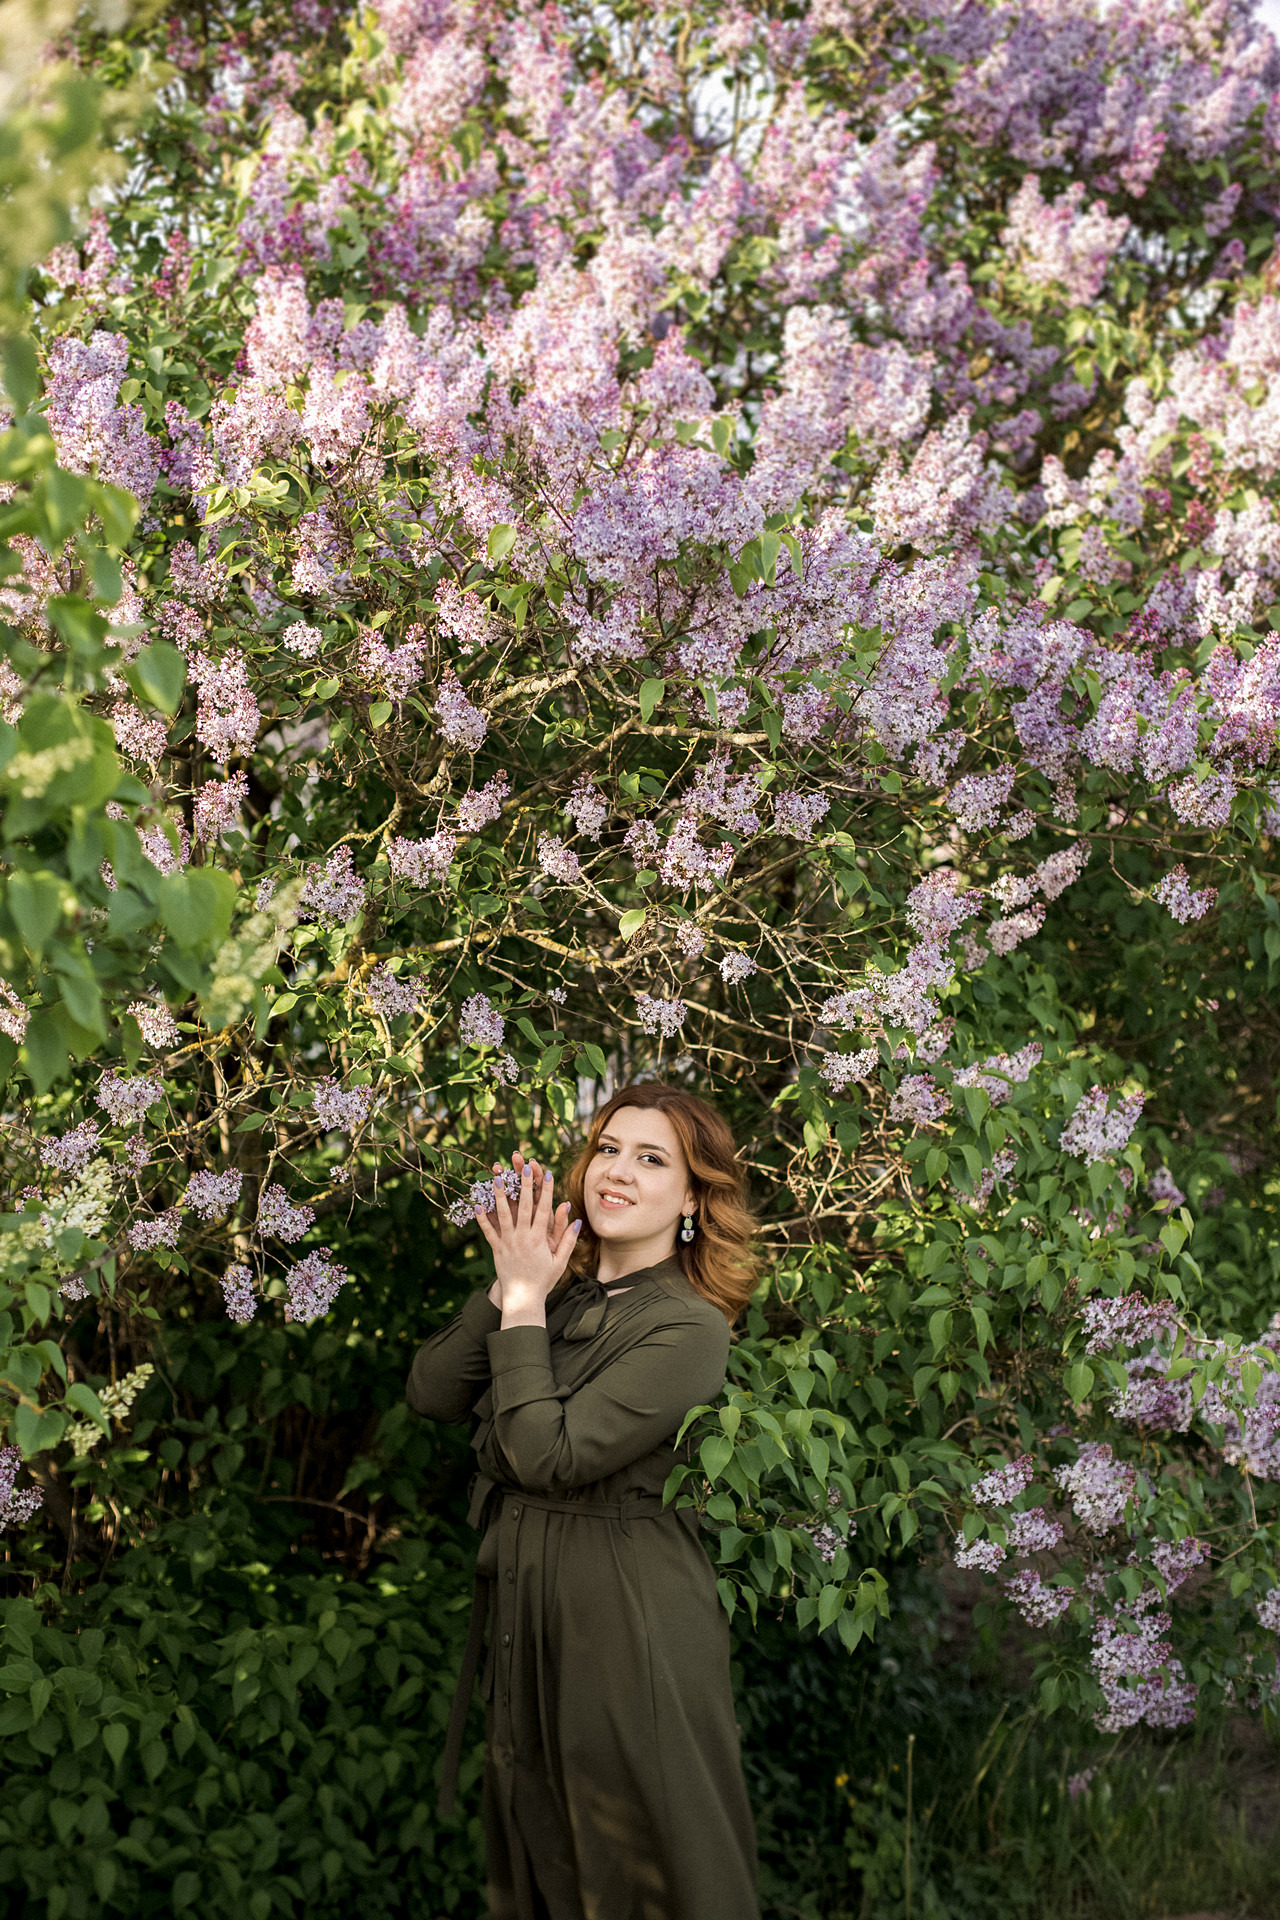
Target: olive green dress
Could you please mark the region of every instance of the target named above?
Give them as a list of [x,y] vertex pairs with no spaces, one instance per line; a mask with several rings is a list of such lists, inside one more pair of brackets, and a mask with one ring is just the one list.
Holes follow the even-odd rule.
[[716,1398],[725,1377],[730,1332],[723,1316],[691,1287],[675,1259],[626,1277],[627,1291],[609,1297],[593,1278],[572,1280],[548,1302],[547,1327],[500,1328],[500,1313],[482,1292],[417,1353],[407,1391],[416,1412],[445,1421],[476,1415],[475,1447],[480,1473],[472,1512],[484,1525],[476,1590],[487,1609],[485,1822],[490,1914],[501,1920],[756,1920],[755,1846],[730,1687],[728,1629],[709,1562],[687,1514],[661,1506],[662,1488],[677,1457],[672,1441],[688,1409]]

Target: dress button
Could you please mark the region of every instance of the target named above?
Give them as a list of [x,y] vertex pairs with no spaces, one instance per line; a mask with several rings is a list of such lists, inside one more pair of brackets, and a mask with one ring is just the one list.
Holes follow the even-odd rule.
[[513,1506],[511,1510],[512,1517],[518,1519],[521,1513],[521,1508],[518,1506]]
[[510,1645],[511,1637],[509,1633],[504,1633],[502,1636],[502,1644],[505,1648]]
[[515,1576],[513,1570],[507,1570],[506,1575],[506,1581],[509,1583],[514,1583]]

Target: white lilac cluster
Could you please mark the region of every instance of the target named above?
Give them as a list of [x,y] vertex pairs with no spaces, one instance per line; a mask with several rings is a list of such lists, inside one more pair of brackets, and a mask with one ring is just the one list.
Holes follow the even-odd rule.
[[1260,1625],[1266,1629],[1280,1634],[1280,1587],[1273,1587],[1257,1602],[1256,1613]]
[[164,753],[168,743],[168,726],[164,716],[153,710],[143,710],[130,701],[120,700],[112,708],[110,719],[117,747],[123,753],[153,768]]
[[1048,1551],[1061,1543],[1064,1531],[1062,1525],[1042,1508],[1037,1507],[1011,1514],[1007,1523],[1010,1543],[1017,1554],[1030,1554]]
[[1157,1541],[1149,1557],[1170,1592],[1183,1584],[1193,1570],[1209,1561],[1210,1557],[1209,1549],[1197,1538],[1189,1536],[1177,1542]]
[[440,721],[441,729],[446,741],[473,754],[482,746],[488,730],[487,716],[469,701],[456,677],[450,674],[443,681],[434,709]]
[[84,1120],[61,1136],[51,1136],[42,1142],[40,1151],[43,1164],[76,1176],[82,1173],[96,1153],[100,1136],[100,1128],[95,1122]]
[[1110,1090],[1097,1086],[1083,1094],[1062,1130],[1060,1144],[1063,1152],[1079,1157],[1091,1164],[1123,1151],[1143,1110],[1146,1095],[1139,1093],[1121,1097],[1118,1107],[1110,1108]]
[[686,919],[679,922],[675,931],[675,942],[686,959],[695,960],[703,954],[706,944],[706,935],[694,920]]
[[1116,1298],[1093,1297],[1084,1304],[1082,1316],[1087,1337],[1086,1352],[1092,1356],[1120,1346],[1134,1346],[1172,1333],[1176,1327],[1176,1314],[1172,1301],[1148,1301],[1140,1294],[1132,1293]]
[[194,837],[199,841],[213,843],[224,833],[239,825],[240,812],[248,797],[248,781],[246,773],[237,771],[224,782],[209,780],[196,791],[193,809]]
[[478,832],[501,816],[503,804],[510,794],[509,782],[505,772],[499,772],[479,789],[467,792],[458,802],[457,819],[459,830],[463,833]]
[[392,839],[387,850],[387,859],[392,874],[413,886],[424,889],[446,878],[456,851],[457,835],[441,830],[422,840],[414,840],[398,836]]
[[1217,899],[1217,889],[1212,887],[1193,891],[1184,865],[1179,864],[1163,877],[1153,890],[1152,897],[1167,909],[1174,919],[1184,924],[1200,919],[1210,911]]
[[949,1096],[939,1089],[932,1074],[922,1073],[905,1077],[896,1090],[890,1102],[888,1113],[890,1120],[910,1124],[917,1127],[935,1124],[945,1116],[950,1106]]
[[314,1222],[314,1210],[308,1205],[294,1206],[289,1200],[284,1187],[273,1183],[266,1186],[260,1196],[256,1230],[260,1235],[274,1237],[289,1243],[300,1239]]
[[21,1525],[30,1519],[43,1503],[43,1492],[37,1487],[18,1490],[15,1485],[17,1475],[23,1465],[23,1456],[17,1446],[0,1446],[0,1532],[11,1526]]
[[248,679],[246,664],[238,648],[232,647],[216,662],[198,651],[188,657],[188,674],[199,690],[195,735],[216,762],[224,763],[236,755],[248,757],[254,750],[262,714]]
[[966,1547],[963,1533],[957,1533],[952,1556],[957,1567],[964,1570],[978,1570],[994,1574],[1005,1562],[1006,1556],[1004,1548],[992,1539],[978,1539]]
[[993,1106],[1002,1104],[1010,1098],[1015,1085],[1025,1084],[1041,1060],[1043,1051],[1041,1043],[1028,1043],[1014,1055],[1000,1053],[989,1056],[980,1063],[956,1070],[953,1076],[953,1088],[977,1088],[985,1092]]
[[128,1006],[127,1011],[136,1021],[145,1042],[155,1049],[168,1049],[177,1045],[180,1037],[172,1012],[163,1002],[158,1003],[137,1001]]
[[21,1044],[25,1036],[29,1015],[26,1006],[8,981],[0,977],[0,1032],[17,1044]]
[[115,1125],[124,1126],[139,1119],[165,1097],[158,1075],[150,1074],[129,1078],[111,1069],[104,1072],[95,1094],[95,1102],[107,1113]]
[[313,1091],[312,1107],[321,1128],[351,1133],[357,1130],[368,1117],[373,1107],[374,1097],[372,1089],[364,1085],[343,1090],[330,1075],[319,1081]]
[[719,970],[723,981],[727,984],[738,984],[757,972],[757,963],[752,956],[739,952],[732,952],[724,955],[719,964]]
[[185,825],[181,820],[170,819],[139,831],[139,843],[145,856],[161,875],[168,877],[187,865],[190,859],[191,841]]
[[359,669],[365,679],[384,691],[393,701],[403,701],[424,676],[427,643],[419,626],[396,648],[389,647],[379,634],[368,628],[362,633],[358,650]]
[[181,1203],[206,1221],[230,1212],[239,1199],[244,1175],[237,1169],[229,1169],[219,1175],[208,1171],[198,1171],[191,1176]]
[[830,798],[821,791],[806,793],[785,790],[775,794],[773,802],[773,824],[775,832],[809,843],[818,824],[830,810]]
[[545,834],[540,837],[537,848],[538,867],[549,877],[567,884],[577,881],[580,876],[580,863],[577,855],[567,847],[560,836]]
[[369,976],[366,985],[366,991],[376,1013],[383,1019],[388,1021],[401,1015],[414,1013],[428,992],[426,984],[414,976],[395,976],[385,964],[375,968]]
[[307,1255],[285,1273],[286,1308],[290,1318],[305,1323],[310,1323],[327,1313],[342,1286],[348,1282],[350,1275],[326,1250],[321,1249]]
[[574,787],[565,809],[576,829],[584,838],[598,843],[609,816],[609,807],[589,778],[583,777]]
[[501,1047],[505,1034],[505,1019],[483,992],[475,992],[464,1001],[459,1017],[459,1035],[462,1046],[486,1046]]
[[1181,1663],[1173,1659],[1166,1635],[1171,1624],[1168,1614],[1148,1611],[1135,1617],[1136,1605],[1127,1620],[1099,1612],[1093,1622],[1091,1663],[1105,1703],[1094,1722],[1104,1733],[1116,1733],[1140,1723],[1166,1729],[1190,1723],[1195,1718],[1196,1684],[1187,1681]]
[[351,849],[344,844],[333,850],[323,863],[314,863],[307,868],[297,905],[298,918],[302,920],[313,919],[322,926],[340,927],[351,921],[363,908],[366,896],[365,883],[353,869]]
[[1029,1625],[1038,1629],[1052,1626],[1069,1608],[1072,1596],[1070,1588],[1046,1586],[1035,1569],[1019,1569],[1003,1581],[1005,1591],[1023,1619]]
[[171,1248],[176,1246],[181,1227],[181,1213],[175,1206],[157,1215],[144,1217],[136,1220],[129,1226],[126,1236],[131,1247],[136,1251],[150,1251],[160,1247]]
[[1074,1515],[1089,1532],[1107,1533],[1121,1523],[1127,1505],[1137,1489],[1137,1473],[1132,1467],[1114,1459],[1111,1444],[1103,1442],[1087,1442],[1080,1444],[1077,1461],[1055,1469],[1054,1477],[1057,1484],[1070,1498]]
[[1034,1477],[1035,1465],[1031,1456],[1023,1455],[990,1471],[970,1487],[969,1497],[976,1505],[997,1506],[1009,1506],[1026,1490]]
[[312,659],[319,653],[323,644],[323,635],[320,629],[302,622],[293,622],[282,632],[281,639],[286,649],[303,659]]
[[[824,1519],[805,1520],[800,1523],[802,1528],[810,1534],[819,1557],[828,1565],[833,1561],[836,1553],[857,1530],[856,1521],[850,1518],[847,1524],[847,1532],[842,1534],[840,1530]],[[835,1488],[829,1488],[827,1499],[828,1510],[840,1508],[842,1504],[840,1492]]]
[[842,1093],[849,1085],[868,1078],[877,1065],[879,1057],[877,1049],[868,1048],[854,1053],[827,1053],[819,1069],[820,1074],[834,1094]]
[[687,1010],[683,1001],[678,998],[662,999],[643,993],[636,995],[636,1013],[642,1030],[648,1034],[672,1039],[680,1030],[686,1018]]
[[255,1316],[256,1306],[252,1272],[247,1265],[237,1263],[228,1268],[220,1284],[223,1293],[226,1313],[230,1319],[238,1324],[248,1324]]

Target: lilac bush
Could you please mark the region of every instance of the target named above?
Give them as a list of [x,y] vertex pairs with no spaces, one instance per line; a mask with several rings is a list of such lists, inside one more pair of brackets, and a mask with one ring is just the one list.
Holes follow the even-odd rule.
[[670,1074],[717,1096],[745,1141],[770,1259],[724,1405],[697,1415],[696,1499],[733,1607],[785,1601],[853,1647],[882,1612],[889,1555],[954,1550],[1047,1641],[1042,1697],[1123,1724],[1171,1725],[1276,1657],[1266,1626],[1280,1520],[1266,1279],[1280,1272],[1251,1021],[1280,960],[1272,835],[1280,824],[1280,312],[1273,224],[1280,53],[1245,5],[928,2],[918,11],[845,0],[592,10],[511,0],[394,0],[254,14],[215,3],[179,45],[154,23],[69,44],[106,75],[127,47],[170,60],[106,209],[31,276],[44,396],[16,394],[1,478],[18,486],[37,442],[83,492],[77,529],[6,532],[0,1039],[10,1230],[0,1238],[24,1381],[10,1432],[27,1455],[61,1449],[72,1411],[48,1351],[81,1313],[115,1317],[149,1351],[143,1301],[246,1321],[360,1313],[334,1227],[395,1181],[423,1187],[458,1231],[513,1143],[558,1162],[599,1096],[638,1074]]

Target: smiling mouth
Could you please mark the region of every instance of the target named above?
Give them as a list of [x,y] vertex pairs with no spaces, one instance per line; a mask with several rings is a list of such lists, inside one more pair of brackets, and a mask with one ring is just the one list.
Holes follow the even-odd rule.
[[598,1197],[601,1205],[609,1207],[628,1207],[636,1203],[627,1196],[607,1190],[602,1190]]

